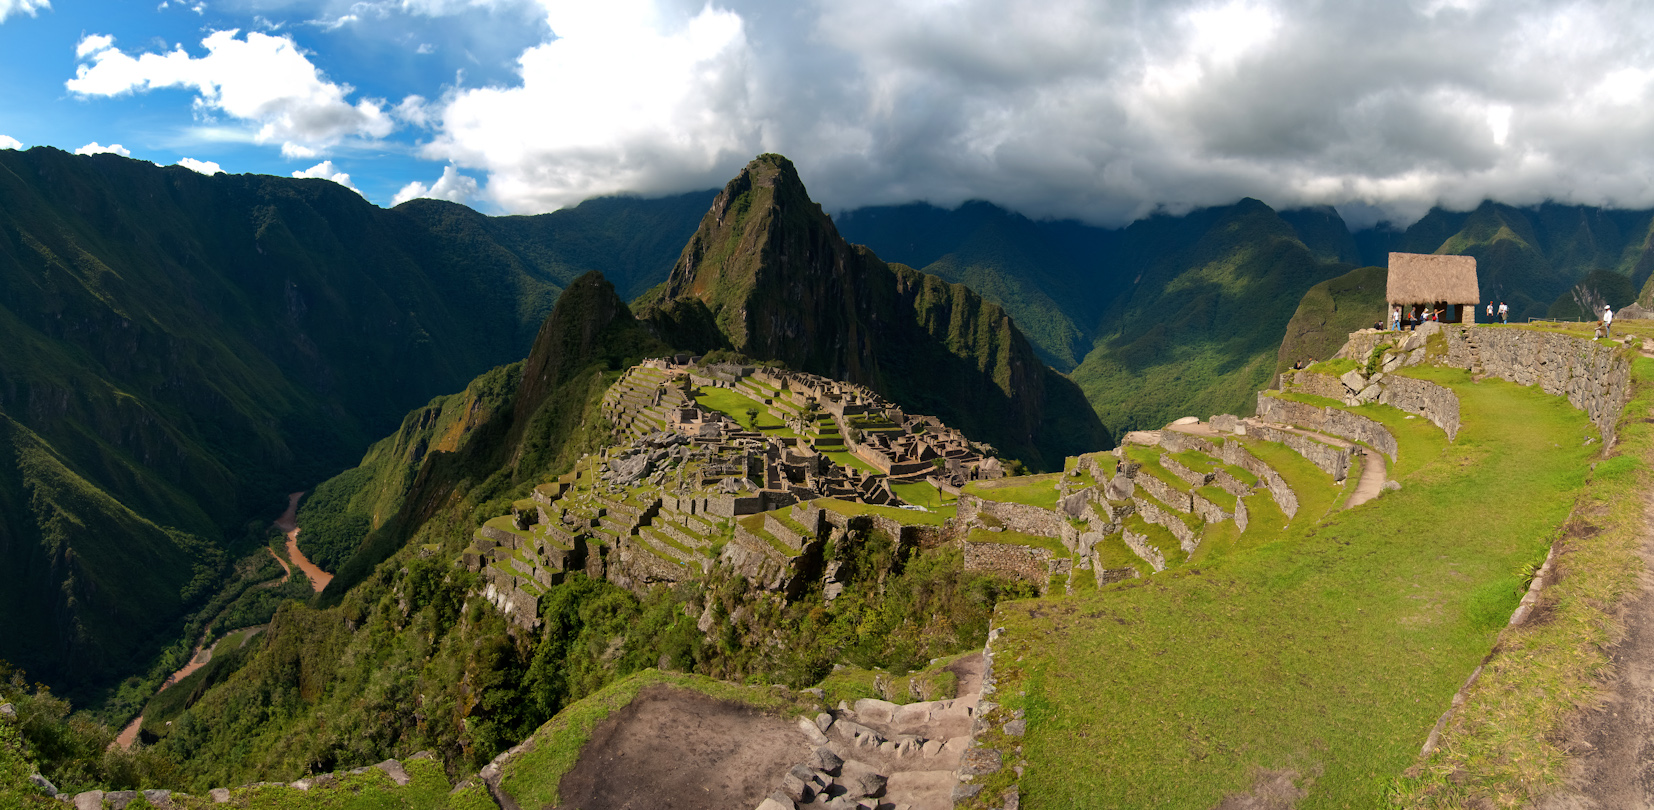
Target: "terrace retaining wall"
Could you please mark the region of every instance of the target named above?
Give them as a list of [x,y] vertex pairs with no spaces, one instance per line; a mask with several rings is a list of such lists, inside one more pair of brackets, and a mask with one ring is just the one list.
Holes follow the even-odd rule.
[[1485,326],[1462,326],[1443,330],[1447,338],[1447,363],[1470,370],[1478,359],[1482,372],[1522,385],[1539,385],[1546,393],[1566,397],[1570,404],[1586,413],[1608,444],[1613,442],[1615,422],[1630,396],[1630,358],[1620,350],[1619,344],[1598,342],[1587,338],[1526,329]]

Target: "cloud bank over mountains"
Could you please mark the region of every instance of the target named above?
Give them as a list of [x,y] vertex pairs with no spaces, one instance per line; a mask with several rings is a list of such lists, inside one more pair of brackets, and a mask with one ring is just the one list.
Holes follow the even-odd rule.
[[[71,92],[90,97],[174,87],[193,89],[199,114],[240,120],[292,159],[312,159],[356,143],[389,144],[445,166],[439,181],[408,183],[401,195],[485,200],[508,212],[540,212],[609,193],[661,194],[718,186],[757,152],[780,151],[797,161],[815,197],[830,209],[923,200],[945,206],[980,197],[1034,216],[1076,217],[1105,225],[1253,196],[1278,207],[1336,204],[1359,226],[1381,218],[1409,222],[1436,204],[1463,209],[1489,197],[1515,204],[1557,201],[1626,207],[1654,207],[1654,17],[1636,3],[1449,0],[1314,2],[1307,0],[1055,0],[1034,4],[963,0],[835,0],[794,6],[745,0],[620,0],[602,3],[543,0],[538,7],[551,34],[515,56],[515,80],[472,87],[456,81],[397,99],[366,98],[340,76],[325,75],[293,34],[212,30],[195,49],[130,53],[94,30],[81,41]],[[372,5],[373,13],[425,18],[434,26],[510,2],[410,1]],[[329,24],[348,27],[343,5]]]

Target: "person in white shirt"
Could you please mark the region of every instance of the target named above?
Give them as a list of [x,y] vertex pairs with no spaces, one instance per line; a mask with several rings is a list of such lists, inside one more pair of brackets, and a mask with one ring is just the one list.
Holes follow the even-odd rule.
[[1491,324],[1494,314],[1494,303],[1490,300],[1486,308],[1486,317]]
[[1602,316],[1603,332],[1605,338],[1611,339],[1611,326],[1613,315],[1610,307],[1605,304],[1603,308]]
[[1399,304],[1393,307],[1391,319],[1393,331],[1401,331],[1402,309]]
[[1498,313],[1501,323],[1508,323],[1508,307],[1505,302],[1501,301],[1498,308]]

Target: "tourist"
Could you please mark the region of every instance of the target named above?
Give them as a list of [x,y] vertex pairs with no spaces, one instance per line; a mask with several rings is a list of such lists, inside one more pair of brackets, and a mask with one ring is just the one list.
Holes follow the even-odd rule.
[[1400,305],[1394,305],[1391,319],[1393,331],[1400,331],[1402,324],[1402,310]]
[[1498,307],[1498,314],[1501,324],[1508,323],[1508,307],[1505,302],[1501,301]]
[[1613,315],[1610,307],[1605,304],[1602,309],[1602,329],[1604,338],[1611,339],[1611,326]]
[[1486,308],[1486,316],[1489,323],[1493,322],[1494,312],[1494,304],[1492,300],[1490,300]]

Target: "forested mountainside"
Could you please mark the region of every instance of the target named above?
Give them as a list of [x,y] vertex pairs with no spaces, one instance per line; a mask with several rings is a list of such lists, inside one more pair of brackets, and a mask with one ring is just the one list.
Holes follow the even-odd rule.
[[1362,266],[1385,266],[1388,251],[1476,255],[1483,296],[1509,302],[1514,318],[1578,316],[1570,289],[1583,282],[1619,306],[1640,290],[1644,305],[1654,303],[1650,281],[1654,212],[1545,204],[1525,209],[1489,202],[1468,213],[1434,210],[1405,230],[1382,226],[1353,232],[1331,208],[1276,211],[1253,199],[1230,206],[1197,210],[1181,216],[1157,215],[1116,230],[1067,221],[1034,221],[980,201],[949,210],[922,204],[856,209],[836,218],[845,239],[866,245],[886,259],[905,263],[970,287],[1008,310],[1047,362],[1074,376],[1111,432],[1158,425],[1188,413],[1246,410],[1249,393],[1267,382],[1293,310],[1311,287]]
[[[779,155],[764,155],[751,162],[719,195],[686,246],[665,285],[641,301],[647,319],[655,312],[671,313],[674,323],[683,322],[683,312],[704,308],[706,314],[687,321],[713,324],[725,345],[751,358],[780,361],[795,369],[867,385],[911,411],[933,415],[1037,469],[1046,469],[1068,455],[1108,446],[1108,436],[1072,381],[1045,366],[1007,311],[962,285],[884,261],[867,248],[851,246],[839,235],[832,220],[810,198],[791,163]],[[662,335],[679,346],[689,341]]]
[[521,358],[562,287],[597,264],[635,286],[664,276],[710,196],[690,195],[659,200],[609,199],[544,216],[489,218],[452,204],[421,199],[387,211],[332,182],[247,175],[211,175],[108,155],[82,157],[46,148],[0,151],[0,377],[0,566],[8,575],[0,600],[0,657],[81,700],[93,700],[113,681],[144,670],[151,655],[178,632],[178,619],[222,578],[226,559],[262,544],[263,528],[287,491],[303,489],[355,461],[372,438],[391,431],[408,410],[438,394],[455,391],[485,369]]

